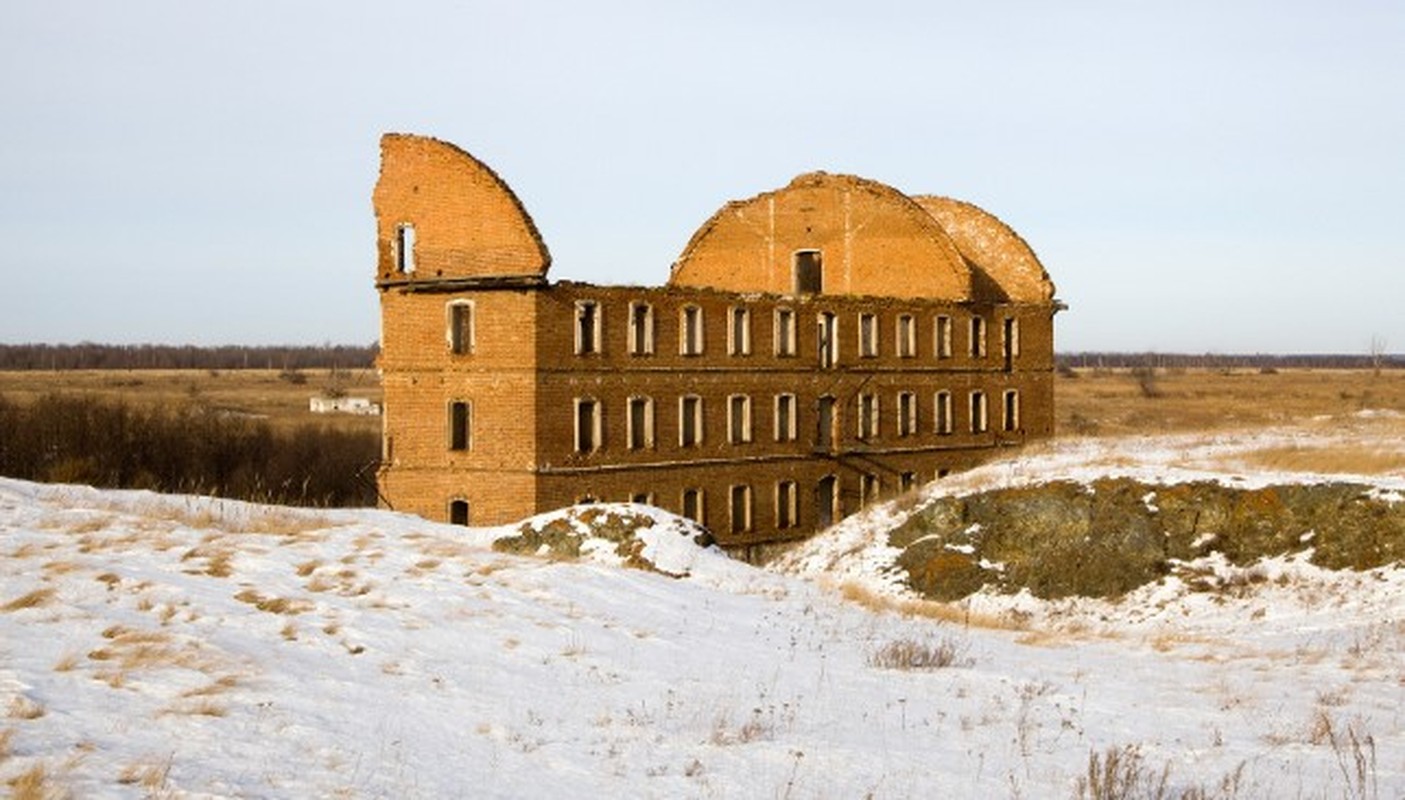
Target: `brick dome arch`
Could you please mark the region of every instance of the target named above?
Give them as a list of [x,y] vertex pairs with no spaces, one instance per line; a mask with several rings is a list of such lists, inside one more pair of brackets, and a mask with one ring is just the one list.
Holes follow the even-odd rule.
[[823,273],[822,293],[966,301],[972,298],[972,274],[959,250],[931,215],[909,198],[886,184],[854,176],[816,172],[800,175],[783,188],[724,205],[693,236],[672,268],[669,285],[718,289],[727,291],[789,294],[796,291],[795,254],[818,251]]
[[912,198],[938,222],[950,237],[973,270],[978,299],[1005,302],[1047,303],[1053,299],[1055,287],[1041,263],[1027,242],[996,216],[970,203],[950,198],[932,195],[919,195]]
[[492,170],[465,151],[449,143],[425,136],[389,133],[381,138],[381,171],[372,196],[377,219],[378,281],[414,283],[423,280],[507,278],[544,279],[552,259],[531,217],[506,183]]

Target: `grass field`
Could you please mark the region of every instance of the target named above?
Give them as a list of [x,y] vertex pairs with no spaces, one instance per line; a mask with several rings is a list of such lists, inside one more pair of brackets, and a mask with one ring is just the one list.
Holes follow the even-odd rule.
[[313,414],[309,409],[309,398],[331,391],[368,398],[379,404],[382,394],[378,376],[373,370],[317,370],[285,374],[277,370],[85,370],[63,371],[0,371],[0,395],[24,403],[51,392],[83,394],[106,400],[119,400],[133,404],[164,404],[194,403],[210,408],[264,418],[279,426],[313,422],[348,429],[380,431],[380,417],[339,414]]
[[[1405,371],[1333,370],[1294,369],[1274,372],[1209,370],[1158,370],[1150,374],[1131,370],[1082,369],[1060,373],[1055,380],[1057,427],[1059,437],[1206,432],[1284,427],[1367,426],[1387,446],[1384,453],[1353,448],[1345,452],[1283,450],[1263,453],[1264,467],[1316,469],[1332,466],[1328,461],[1350,461],[1369,475],[1405,469],[1405,455],[1386,440],[1405,440]],[[205,371],[201,370],[89,370],[65,371],[0,372],[0,395],[23,402],[50,392],[73,392],[138,404],[188,402],[268,419],[281,426],[314,421],[352,430],[379,431],[380,418],[339,414],[315,415],[308,410],[309,398],[330,391],[381,401],[381,388],[374,370],[308,370],[298,374],[306,381],[298,384],[276,370]]]

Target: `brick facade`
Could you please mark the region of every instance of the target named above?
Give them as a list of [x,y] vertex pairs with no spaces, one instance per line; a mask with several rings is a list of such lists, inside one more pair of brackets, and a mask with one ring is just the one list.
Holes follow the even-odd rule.
[[[385,416],[381,492],[390,506],[436,519],[495,525],[576,502],[640,500],[701,518],[725,546],[747,548],[802,537],[879,497],[887,497],[987,458],[999,449],[1052,435],[1053,287],[1026,244],[995,218],[969,205],[940,198],[911,199],[875,182],[814,172],[777,191],[726,206],[693,237],[664,287],[598,286],[545,280],[549,259],[533,224],[506,185],[470,155],[432,139],[391,134],[383,140],[383,168],[376,188]],[[414,250],[408,263],[397,250],[408,241]],[[814,268],[818,286],[797,275]]]

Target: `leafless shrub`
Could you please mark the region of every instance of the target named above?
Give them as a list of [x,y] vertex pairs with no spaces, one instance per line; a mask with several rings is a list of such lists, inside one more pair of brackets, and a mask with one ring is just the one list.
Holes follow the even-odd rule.
[[928,670],[969,665],[970,661],[966,656],[966,643],[943,638],[934,643],[901,638],[890,642],[869,655],[867,662],[870,666],[886,669],[913,670]]
[[1327,733],[1339,770],[1343,777],[1345,788],[1344,796],[1350,800],[1371,800],[1380,796],[1376,773],[1377,765],[1375,738],[1369,733],[1359,730],[1356,724],[1347,724],[1345,731],[1339,731],[1329,723]]
[[1169,764],[1159,772],[1147,765],[1138,745],[1126,745],[1121,747],[1111,746],[1101,755],[1095,751],[1090,751],[1086,773],[1076,784],[1077,797],[1081,800],[1168,800]]

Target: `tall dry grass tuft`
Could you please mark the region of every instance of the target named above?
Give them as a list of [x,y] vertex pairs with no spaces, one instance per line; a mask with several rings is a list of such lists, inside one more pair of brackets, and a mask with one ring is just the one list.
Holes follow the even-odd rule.
[[966,657],[967,644],[947,637],[934,643],[908,639],[893,640],[870,654],[866,662],[871,666],[885,669],[910,670],[930,670],[969,665],[971,660]]
[[37,719],[44,716],[46,711],[43,705],[27,697],[21,695],[15,697],[11,702],[7,711],[7,716],[13,719],[28,720]]
[[14,737],[17,729],[11,728],[0,730],[0,763],[2,763],[10,756],[12,749]]

